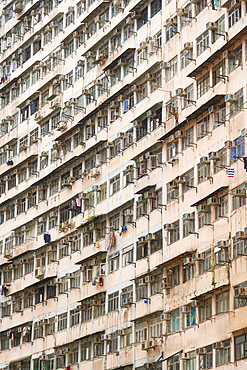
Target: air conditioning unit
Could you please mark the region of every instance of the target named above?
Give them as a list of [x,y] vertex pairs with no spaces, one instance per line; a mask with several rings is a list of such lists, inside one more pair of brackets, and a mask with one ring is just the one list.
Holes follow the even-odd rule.
[[156,118],[157,114],[156,112],[152,110],[148,110],[146,113],[146,116],[150,118]]
[[193,214],[189,213],[186,213],[182,215],[183,220],[193,220],[194,218],[193,219]]
[[41,153],[41,157],[47,157],[48,155],[48,151],[42,151]]
[[178,183],[183,184],[187,182],[185,181],[187,181],[185,176],[179,176],[176,178],[177,182]]
[[177,16],[185,16],[186,13],[184,9],[182,8],[178,8],[177,11]]
[[174,189],[178,188],[179,184],[177,180],[174,180],[169,183],[169,187],[172,189]]
[[247,234],[243,231],[240,231],[236,232],[235,238],[238,239],[246,239],[247,238]]
[[139,92],[141,90],[141,86],[136,84],[132,86],[131,91],[134,92]]
[[99,169],[95,168],[94,168],[92,169],[91,169],[90,173],[90,177],[94,178],[100,175],[100,173]]
[[126,25],[130,25],[133,24],[134,21],[133,20],[131,16],[128,16],[126,19]]
[[246,298],[247,296],[247,288],[245,287],[235,287],[234,290],[234,297],[237,298]]
[[190,313],[190,307],[188,306],[183,306],[179,308],[179,313],[182,314],[186,314]]
[[147,275],[147,277],[146,275],[144,279],[146,284],[147,283],[148,283],[156,281],[155,280],[154,276]]
[[41,120],[43,117],[41,113],[40,112],[36,112],[34,115],[34,120],[37,121]]
[[198,350],[196,351],[198,355],[206,355],[207,353],[207,352],[206,348],[198,348],[200,349],[196,349]]
[[209,213],[210,211],[210,207],[207,205],[200,205],[197,207],[197,211],[201,213]]
[[214,159],[218,159],[219,157],[219,156],[218,152],[209,152],[208,154],[208,158],[214,160]]
[[117,65],[120,66],[127,66],[128,65],[128,61],[124,59],[120,59],[117,61]]
[[174,229],[174,227],[175,229],[174,224],[168,223],[166,224],[164,224],[164,230],[165,230],[169,231]]
[[234,102],[236,101],[235,95],[233,94],[229,94],[225,95],[225,102],[231,102],[229,103]]
[[204,258],[202,254],[198,253],[193,253],[191,258],[192,258],[193,261],[200,261],[204,260]]
[[171,289],[173,286],[172,282],[168,281],[170,280],[166,278],[164,278],[162,283],[161,284],[161,289]]
[[67,122],[62,121],[57,123],[57,128],[55,128],[59,131],[63,131],[67,129]]
[[148,81],[154,81],[155,79],[155,75],[153,73],[149,73],[145,75],[145,80]]
[[168,109],[169,114],[175,116],[178,114],[178,107],[176,107],[170,106]]
[[173,134],[168,137],[168,142],[170,143],[175,141],[175,135]]
[[165,21],[165,25],[166,27],[175,26],[177,25],[176,21],[170,17]]
[[207,164],[209,161],[207,157],[201,157],[199,162],[201,163],[199,164]]
[[171,314],[167,313],[163,313],[162,315],[161,313],[160,319],[163,321],[170,321],[171,319]]
[[183,88],[179,88],[175,90],[175,96],[183,97],[184,95],[184,89]]
[[192,258],[188,257],[190,258],[184,258],[183,263],[183,265],[189,265],[193,264],[193,262]]
[[178,130],[176,131],[175,131],[174,135],[176,139],[181,138],[185,137],[184,136],[183,132],[179,130]]
[[217,23],[215,22],[210,22],[206,23],[206,29],[209,30],[216,30],[217,28]]
[[137,128],[141,128],[142,126],[142,122],[140,121],[134,121],[133,123],[133,127]]
[[214,206],[214,205],[218,205],[219,203],[219,199],[214,197],[211,197],[207,199],[207,205]]
[[146,49],[148,45],[146,42],[141,42],[140,45],[139,49]]
[[149,234],[145,235],[145,239],[146,241],[150,241],[155,240],[155,238],[154,234],[150,233],[147,233]]
[[246,198],[246,189],[233,189],[232,192],[233,197],[239,197]]
[[98,117],[101,118],[107,117],[107,111],[104,111],[102,110],[98,112]]
[[160,69],[169,69],[170,67],[170,63],[168,62],[161,62],[160,65]]
[[128,297],[126,298],[122,298],[122,306],[127,306],[131,304],[132,302],[133,304],[133,298],[132,297]]
[[141,286],[145,286],[146,284],[145,279],[144,278],[140,278],[138,281],[138,285]]
[[140,11],[133,11],[131,14],[131,19],[138,19],[142,16],[141,15]]
[[218,350],[219,349],[223,349],[224,347],[224,342],[222,341],[218,342],[217,342],[213,345],[214,349]]
[[35,271],[35,277],[38,278],[42,278],[44,275],[45,271],[45,267],[43,266],[36,268]]

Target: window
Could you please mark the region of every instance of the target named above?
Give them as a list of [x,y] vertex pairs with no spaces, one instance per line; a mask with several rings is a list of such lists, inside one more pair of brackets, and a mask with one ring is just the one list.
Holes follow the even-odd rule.
[[169,269],[168,268],[167,275],[167,279],[170,284],[170,286],[176,286],[180,284],[180,266],[178,265],[173,267]]
[[114,334],[111,334],[111,338],[108,342],[108,347],[109,353],[110,353],[114,352],[118,350],[118,337],[116,333],[112,333]]
[[199,320],[200,322],[204,321],[208,319],[212,316],[212,299],[211,297],[200,301],[198,301],[199,311]]
[[236,114],[241,111],[242,108],[243,110],[243,103],[244,105],[243,96],[243,89],[240,89],[234,96],[235,100],[234,101],[230,103],[230,116],[232,116]]
[[192,146],[194,143],[194,127],[192,126],[183,133],[182,144],[182,150],[188,149],[187,148]]
[[183,102],[182,100],[183,105],[183,109],[190,105],[194,102],[194,88],[193,84],[189,86],[185,89],[184,88]]
[[131,246],[126,248],[125,248],[122,253],[122,266],[124,267],[129,265],[129,262],[133,262],[134,260],[134,255],[133,246]]
[[217,159],[214,160],[214,174],[220,171],[226,167],[227,165],[227,150],[225,149],[221,149],[221,150],[217,152]]
[[166,118],[167,120],[177,115],[178,111],[178,101],[177,97],[174,98],[168,101],[168,103],[166,105]]
[[183,282],[189,281],[190,280],[194,278],[195,274],[195,265],[194,263],[190,263],[188,264],[184,264],[183,269]]
[[[137,55],[137,65],[139,65],[148,59],[147,56],[148,56],[147,53],[147,49],[145,48],[146,49],[142,49],[138,50]],[[147,93],[144,94],[147,95]],[[137,99],[140,100],[142,99]]]
[[180,358],[177,354],[176,356],[174,356],[168,359],[167,364],[167,370],[180,370]]
[[197,80],[197,97],[200,98],[202,96],[209,90],[210,86],[210,76],[209,72],[205,74]]
[[74,309],[75,310],[71,310],[70,313],[70,327],[77,325],[80,323],[80,310]]
[[216,41],[224,35],[225,31],[225,15],[223,15],[216,21],[216,25],[217,29],[212,31],[212,42],[214,42]]
[[247,350],[246,352],[247,344],[247,334],[243,334],[245,335],[238,336],[234,338],[235,354],[235,359],[236,361],[247,358]]
[[67,329],[67,312],[63,313],[59,315],[58,316],[58,331],[59,331]]
[[109,256],[108,259],[108,272],[111,273],[118,270],[119,268],[119,252],[115,253],[114,254]]
[[241,7],[232,7],[228,12],[228,24],[230,29],[234,24],[238,22],[242,16],[241,11]]
[[182,69],[188,66],[191,62],[193,58],[193,50],[192,48],[188,50],[186,50],[186,49],[181,52],[180,57],[180,68]]
[[185,313],[181,315],[183,315],[183,327],[186,328],[187,328],[196,324],[196,307],[192,306],[185,306],[188,311],[188,312]]
[[199,229],[200,229],[206,225],[209,225],[211,222],[211,212],[209,207],[207,212],[198,212]]
[[125,329],[124,330],[124,335],[121,336],[120,340],[121,348],[124,348],[131,345],[133,343],[132,336],[132,328],[130,327]]
[[192,352],[187,353],[187,358],[185,362],[184,363],[184,370],[195,370],[196,368],[196,351],[192,351]]
[[148,20],[148,8],[147,6],[143,9],[142,9],[140,13],[141,13],[139,18],[137,20],[137,30],[143,26]]
[[171,224],[171,226],[168,230],[168,243],[169,245],[175,242],[180,239],[179,224],[179,220]]
[[108,296],[108,312],[112,312],[113,311],[118,310],[119,306],[119,293],[118,291],[113,293]]
[[110,196],[114,194],[119,191],[120,191],[120,174],[117,175],[111,179],[110,180]]
[[199,274],[202,274],[210,270],[212,266],[211,255],[211,249],[203,253],[201,253],[201,258],[203,259],[199,261]]
[[166,69],[166,81],[167,81],[174,77],[178,72],[178,58],[176,55],[174,58],[169,61],[169,67],[170,68]]
[[229,72],[231,72],[239,66],[242,65],[242,45],[241,45],[232,51],[231,52],[229,59]]
[[210,42],[209,35],[209,31],[205,31],[201,36],[197,38],[196,43],[197,41],[197,56],[198,56],[204,52],[208,47],[209,49],[209,40]]
[[220,293],[216,295],[216,314],[220,314],[229,311],[229,291],[225,291],[225,292]]
[[90,359],[91,357],[91,350],[92,344],[91,340],[90,340],[86,338],[85,338],[81,344],[81,361],[86,361]]
[[167,159],[168,161],[175,157],[177,155],[178,151],[178,142],[176,141],[172,142],[167,144]]
[[180,330],[180,315],[179,310],[175,310],[175,311],[170,312],[171,318],[167,323],[167,327],[168,333],[172,333]]
[[208,115],[202,119],[202,120],[197,123],[197,136],[198,140],[204,137],[210,133],[209,128],[209,115]]
[[173,20],[173,24],[168,26],[167,25],[165,29],[166,35],[166,42],[167,42],[176,35],[178,31],[177,26],[177,18],[174,18]]
[[225,60],[220,61],[218,64],[214,66],[212,71],[213,75],[213,86],[214,86],[221,81],[223,81],[224,82],[227,77],[226,76],[226,71]]
[[234,259],[239,257],[240,256],[247,254],[247,239],[241,239],[233,238],[233,257]]
[[146,341],[148,338],[148,334],[147,325],[146,323],[136,324],[135,340],[137,343],[141,343]]
[[160,294],[158,293],[162,292],[161,287],[161,285],[163,281],[163,274],[161,273],[157,273],[156,275],[152,275],[154,280],[150,285],[151,285],[151,295]]
[[214,123],[213,127],[214,129],[225,123],[226,119],[226,104],[224,103],[217,107],[216,110],[213,115],[213,123]]
[[162,242],[162,230],[160,230],[158,231],[153,234],[154,238],[154,240],[151,240],[151,254],[156,252],[157,251],[161,250],[163,245]]
[[184,180],[182,184],[182,192],[183,194],[189,190],[194,187],[194,169],[193,169],[189,171],[182,176],[183,179],[184,177]]
[[208,2],[207,4],[207,0],[199,0],[196,4],[196,15],[198,15],[205,7],[206,9]]
[[224,195],[226,196],[219,197],[219,203],[215,208],[215,219],[219,219],[221,217],[226,216],[224,215],[228,214],[228,195]]
[[148,286],[147,284],[143,285],[138,283],[140,282],[137,282],[136,287],[136,301],[139,301],[143,299],[148,297]]
[[153,0],[151,3],[151,17],[152,17],[162,9],[162,1],[160,0]]
[[216,366],[218,366],[231,362],[231,343],[230,339],[229,339],[222,342],[220,342],[222,347],[223,348],[217,348],[216,351]]
[[210,163],[209,161],[205,163],[199,163],[197,166],[198,181],[198,185],[199,184],[206,180],[210,177]]
[[[92,304],[91,306],[90,301],[86,300],[84,304],[83,305],[83,310],[81,312],[81,320],[82,322],[86,322],[92,320]],[[92,269],[90,269],[86,271],[88,271],[88,276],[89,275],[89,272],[91,270],[91,272],[93,271]],[[87,277],[89,278],[90,276],[90,280],[91,280],[92,276],[93,275],[89,276]]]
[[204,348],[205,354],[199,356],[199,359],[200,369],[211,369],[213,366],[213,350],[212,345],[211,345]]

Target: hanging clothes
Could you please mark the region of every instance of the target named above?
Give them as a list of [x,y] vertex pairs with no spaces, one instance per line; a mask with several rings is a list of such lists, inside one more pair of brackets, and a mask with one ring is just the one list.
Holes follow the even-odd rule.
[[44,235],[44,239],[45,243],[49,243],[51,240],[51,235],[49,233],[45,233]]
[[82,200],[80,198],[76,198],[75,203],[76,201],[76,206],[79,207],[81,207],[82,203]]
[[116,245],[116,241],[115,234],[116,233],[112,232],[110,234],[110,248],[114,247]]

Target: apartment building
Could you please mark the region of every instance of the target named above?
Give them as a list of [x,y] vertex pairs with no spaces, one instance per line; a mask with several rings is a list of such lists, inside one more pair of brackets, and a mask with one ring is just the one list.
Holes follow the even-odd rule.
[[0,2],[0,119],[0,369],[11,370],[115,370],[199,370],[203,369],[246,370],[247,349],[247,221],[246,217],[247,162],[246,158],[247,114],[247,2],[242,0],[189,0],[85,0],[80,1],[52,0],[5,0]]

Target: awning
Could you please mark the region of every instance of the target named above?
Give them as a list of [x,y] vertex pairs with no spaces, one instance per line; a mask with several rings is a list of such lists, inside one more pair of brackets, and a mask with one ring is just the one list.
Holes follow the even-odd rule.
[[208,194],[204,197],[192,204],[191,207],[195,207],[207,199],[214,196],[215,195],[220,192],[228,188],[228,186],[222,186],[218,188],[212,192]]

